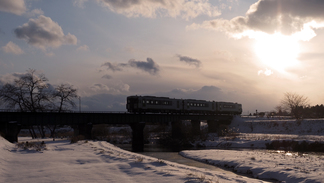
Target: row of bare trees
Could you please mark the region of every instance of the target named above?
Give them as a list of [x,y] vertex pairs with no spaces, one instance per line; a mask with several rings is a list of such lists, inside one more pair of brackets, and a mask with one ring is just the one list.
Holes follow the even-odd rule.
[[[6,108],[13,109],[17,110],[21,112],[43,112],[45,111],[62,112],[70,110],[76,106],[75,100],[78,96],[77,91],[72,85],[68,84],[61,84],[54,87],[48,83],[48,79],[46,78],[44,74],[37,74],[35,69],[29,69],[25,74],[19,75],[12,83],[7,83],[0,88],[0,106],[5,106]],[[45,138],[44,126],[38,126],[39,131],[42,138]],[[51,132],[51,136],[54,136],[56,125],[52,126],[47,126]],[[35,131],[34,133],[34,128],[30,127],[30,132],[33,138],[37,137]]]

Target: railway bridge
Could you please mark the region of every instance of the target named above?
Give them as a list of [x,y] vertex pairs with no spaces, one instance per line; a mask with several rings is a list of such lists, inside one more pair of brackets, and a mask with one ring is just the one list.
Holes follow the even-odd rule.
[[123,112],[66,112],[62,113],[52,112],[39,112],[35,113],[29,112],[0,111],[0,132],[9,142],[18,142],[18,135],[21,129],[27,129],[31,126],[38,125],[69,125],[74,129],[75,135],[83,135],[88,139],[92,138],[91,133],[93,125],[100,124],[125,124],[130,125],[132,132],[132,151],[143,151],[144,146],[143,131],[146,123],[172,123],[172,138],[181,138],[181,122],[184,120],[190,120],[192,125],[192,131],[195,135],[200,133],[200,123],[202,120],[206,120],[208,124],[208,132],[216,132],[219,124],[230,124],[234,116],[226,115],[177,114],[135,114]]

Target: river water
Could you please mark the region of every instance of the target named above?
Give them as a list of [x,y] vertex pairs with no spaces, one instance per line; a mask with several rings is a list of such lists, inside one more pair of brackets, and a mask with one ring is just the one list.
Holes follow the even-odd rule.
[[[137,152],[137,153],[161,159],[186,165],[195,167],[202,168],[209,170],[218,171],[228,172],[232,173],[232,172],[225,170],[222,169],[212,165],[207,164],[190,159],[184,157],[180,155],[179,154],[178,152],[174,152],[172,149],[157,145],[144,145],[144,152]],[[117,146],[125,150],[131,151],[131,144],[114,144]]]
[[[211,165],[197,161],[183,157],[178,152],[174,152],[172,149],[157,145],[151,145],[145,144],[144,147],[144,152],[137,152],[137,153],[152,157],[169,161],[189,166],[196,167],[204,169],[211,171],[223,172],[229,175],[238,175],[243,177],[254,178],[250,175],[242,174],[235,173],[229,170],[223,169],[216,166]],[[124,150],[132,151],[131,150],[131,144],[114,144]],[[274,182],[276,181],[270,180],[263,180],[266,182]]]

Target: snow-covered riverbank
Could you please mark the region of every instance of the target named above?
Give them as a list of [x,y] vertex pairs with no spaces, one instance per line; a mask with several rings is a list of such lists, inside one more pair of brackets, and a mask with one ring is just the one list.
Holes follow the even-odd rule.
[[[187,166],[126,151],[104,141],[81,141],[72,145],[68,140],[59,140],[53,141],[49,139],[45,140],[46,147],[39,149],[32,147],[24,149],[8,142],[0,136],[0,182],[265,182],[260,180],[240,176],[224,172],[218,172]],[[250,174],[256,178],[277,180],[284,182],[323,182],[324,178],[324,157],[317,154],[293,153],[285,151],[265,151],[203,150],[196,151],[182,151],[180,155],[214,165],[231,169],[237,172]],[[219,137],[215,134],[208,134],[207,140],[195,142],[207,147],[252,148],[265,148],[267,143],[275,140],[279,141],[288,140],[311,143],[324,141],[324,120],[304,120],[299,122],[294,120],[236,118],[230,126],[233,134],[223,137]],[[25,137],[18,141],[35,141]]]
[[225,167],[239,173],[250,174],[255,178],[270,179],[289,183],[306,182],[324,182],[324,156],[298,153],[289,153],[281,151],[246,151],[224,150],[197,150],[193,151],[183,151],[179,153],[183,156],[203,162],[221,167]]
[[[0,182],[68,182],[114,182],[118,183],[137,182],[146,183],[157,182],[182,182],[189,182],[193,183],[198,182],[253,182],[264,182],[259,180],[235,175],[228,173],[212,171],[178,164],[126,151],[104,141],[83,141],[73,144],[66,140],[50,141],[52,140],[45,141],[46,146],[43,150],[39,151],[32,148],[22,149],[0,137]],[[30,139],[27,140],[31,143]]]

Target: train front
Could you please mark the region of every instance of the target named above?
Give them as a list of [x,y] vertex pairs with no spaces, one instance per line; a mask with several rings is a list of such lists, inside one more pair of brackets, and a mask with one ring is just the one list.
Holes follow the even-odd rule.
[[128,112],[132,113],[138,111],[139,105],[138,107],[140,98],[139,96],[128,96],[127,99],[127,103],[126,107]]

